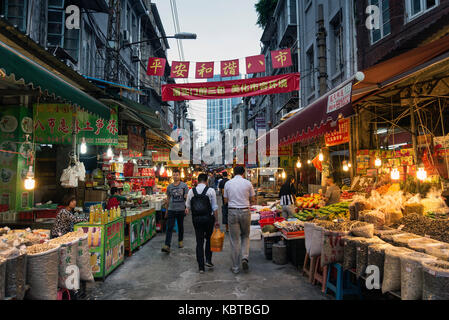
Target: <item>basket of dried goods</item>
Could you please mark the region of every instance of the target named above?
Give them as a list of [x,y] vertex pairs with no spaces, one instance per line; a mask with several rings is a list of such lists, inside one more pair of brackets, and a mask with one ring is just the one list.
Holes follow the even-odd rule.
[[378,267],[379,271],[379,279],[382,280],[383,278],[384,270],[385,254],[385,250],[388,248],[394,247],[390,244],[386,243],[380,243],[378,244],[373,244],[368,247],[368,266],[374,266]]
[[422,296],[423,288],[423,263],[426,262],[435,261],[436,258],[426,254],[417,252],[414,252],[401,256],[401,300],[421,300]]
[[414,239],[418,239],[423,237],[420,236],[415,234],[409,233],[406,233],[402,234],[392,235],[393,243],[394,245],[400,247],[408,247],[410,241]]
[[5,292],[6,274],[6,259],[0,258],[0,301],[5,299]]
[[420,237],[422,238],[411,239],[408,243],[408,247],[413,250],[423,253],[427,252],[426,251],[426,248],[441,244],[441,242],[425,237]]
[[350,232],[351,232],[353,236],[359,237],[370,238],[374,237],[374,226],[375,225],[364,222],[355,222],[350,228]]
[[346,270],[351,270],[356,268],[357,246],[357,242],[358,242],[366,238],[358,237],[346,236],[344,239],[344,249],[343,268]]
[[27,294],[27,298],[34,300],[57,300],[58,280],[59,245],[48,243],[44,243],[31,246],[27,248],[28,257],[27,268],[27,283],[31,286]]
[[349,234],[348,232],[344,231],[333,231],[325,230],[322,234],[322,241],[321,264],[322,267],[329,264],[343,262],[344,254],[344,243],[343,238]]
[[435,257],[441,260],[448,261],[449,263],[449,244],[445,243],[437,243],[439,244],[435,244],[427,246],[425,250],[426,253]]
[[374,237],[370,239],[365,238],[358,242],[357,241],[356,252],[356,273],[357,277],[360,277],[365,276],[365,272],[366,268],[368,265],[368,249],[370,245],[384,243],[381,239],[377,237]]
[[[51,240],[48,242],[56,245],[60,245],[59,252],[59,275],[58,282],[60,288],[67,288],[66,282],[71,272],[68,268],[73,265],[77,265],[76,261],[78,252],[78,247],[79,237],[59,237]],[[73,284],[72,288],[79,288],[79,282],[74,284]]]
[[423,267],[423,300],[449,300],[449,263],[444,261],[435,261],[433,262],[424,262]]
[[373,224],[376,228],[384,226],[386,222],[385,214],[382,212],[377,210],[373,210],[365,213],[364,212],[363,218],[365,222]]
[[18,249],[14,247],[7,247],[3,245],[0,249],[0,257],[6,260],[5,287],[5,296],[8,298],[13,298],[17,300],[23,300],[25,295],[26,287],[27,255],[23,251]]
[[385,254],[384,271],[382,287],[382,293],[399,291],[401,288],[401,264],[400,257],[408,253],[412,253],[413,251],[407,248],[401,247],[392,247],[385,250]]

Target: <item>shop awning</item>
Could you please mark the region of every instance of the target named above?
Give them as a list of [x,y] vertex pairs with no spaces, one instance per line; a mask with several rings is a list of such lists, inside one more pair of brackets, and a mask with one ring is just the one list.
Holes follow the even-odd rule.
[[5,78],[11,78],[15,81],[19,81],[34,88],[39,88],[42,92],[46,92],[50,95],[65,102],[79,107],[106,119],[110,119],[110,110],[108,107],[84,92],[30,59],[26,57],[1,41],[0,42],[0,70],[2,70]]
[[[345,118],[354,114],[351,101],[351,92],[353,79],[351,78],[340,85],[308,106],[298,112],[287,120],[268,132],[265,136],[267,143],[267,148],[269,148],[270,142],[270,136],[274,130],[278,130],[278,140],[279,146],[290,144],[319,136],[324,134],[329,131],[333,130],[332,123],[341,118]],[[262,136],[259,140],[265,138]]]
[[134,116],[142,120],[148,127],[153,129],[157,129],[161,128],[161,123],[159,118],[153,110],[149,107],[143,105],[127,98],[116,95],[115,94],[113,99],[101,99],[109,105],[120,105],[121,107],[134,114]]
[[449,35],[437,40],[429,43],[423,46],[414,49],[386,61],[378,64],[363,71],[365,75],[365,80],[353,86],[353,92],[352,101],[356,102],[369,95],[384,88],[408,77],[448,57],[449,47]]

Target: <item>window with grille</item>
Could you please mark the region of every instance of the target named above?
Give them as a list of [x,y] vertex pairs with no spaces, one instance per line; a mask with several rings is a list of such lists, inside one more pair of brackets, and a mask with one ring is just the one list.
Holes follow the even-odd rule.
[[390,18],[390,9],[389,0],[370,0],[370,4],[378,7],[380,12],[379,20],[380,19],[379,23],[380,29],[373,29],[371,33],[371,43],[373,44],[379,41],[391,33]]
[[70,56],[76,60],[78,60],[79,50],[80,34],[80,30],[76,29],[67,29],[65,26],[65,21],[66,17],[65,12],[65,0],[48,0],[47,44],[48,47],[60,47],[65,49],[70,55]]
[[406,0],[407,12],[408,21],[410,21],[417,17],[438,6],[440,2],[439,0]]
[[27,24],[27,0],[5,0],[0,2],[0,14],[4,16],[8,21],[8,22],[14,26],[22,32],[26,32]]
[[331,22],[332,34],[332,41],[331,45],[332,55],[332,63],[333,73],[335,74],[339,73],[343,70],[344,66],[344,59],[343,40],[343,36],[342,15],[340,11],[334,18]]

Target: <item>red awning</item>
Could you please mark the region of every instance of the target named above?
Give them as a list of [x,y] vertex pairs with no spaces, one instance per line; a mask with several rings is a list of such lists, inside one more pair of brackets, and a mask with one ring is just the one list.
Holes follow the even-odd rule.
[[314,102],[302,110],[286,121],[278,126],[279,145],[283,145],[295,143],[323,135],[328,132],[333,130],[331,123],[341,118],[345,118],[354,114],[351,101],[352,89],[352,79],[343,83],[339,86]]
[[287,120],[271,130],[264,136],[258,140],[265,138],[267,142],[267,150],[270,145],[270,136],[273,130],[278,130],[278,140],[279,146],[286,145],[306,140],[322,135],[335,129],[331,124],[340,118],[345,118],[354,114],[351,101],[352,87],[352,79],[346,81],[336,88],[320,98]]
[[439,57],[449,51],[449,34],[445,37],[409,51],[405,53],[373,66],[363,71],[365,75],[365,80],[353,86],[353,103],[384,87],[395,83],[441,60]]

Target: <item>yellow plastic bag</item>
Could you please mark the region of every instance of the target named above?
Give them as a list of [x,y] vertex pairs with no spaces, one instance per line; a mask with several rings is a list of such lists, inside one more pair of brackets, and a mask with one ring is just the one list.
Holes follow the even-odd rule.
[[211,237],[211,251],[214,252],[221,252],[223,248],[224,238],[225,234],[219,229],[215,229]]

